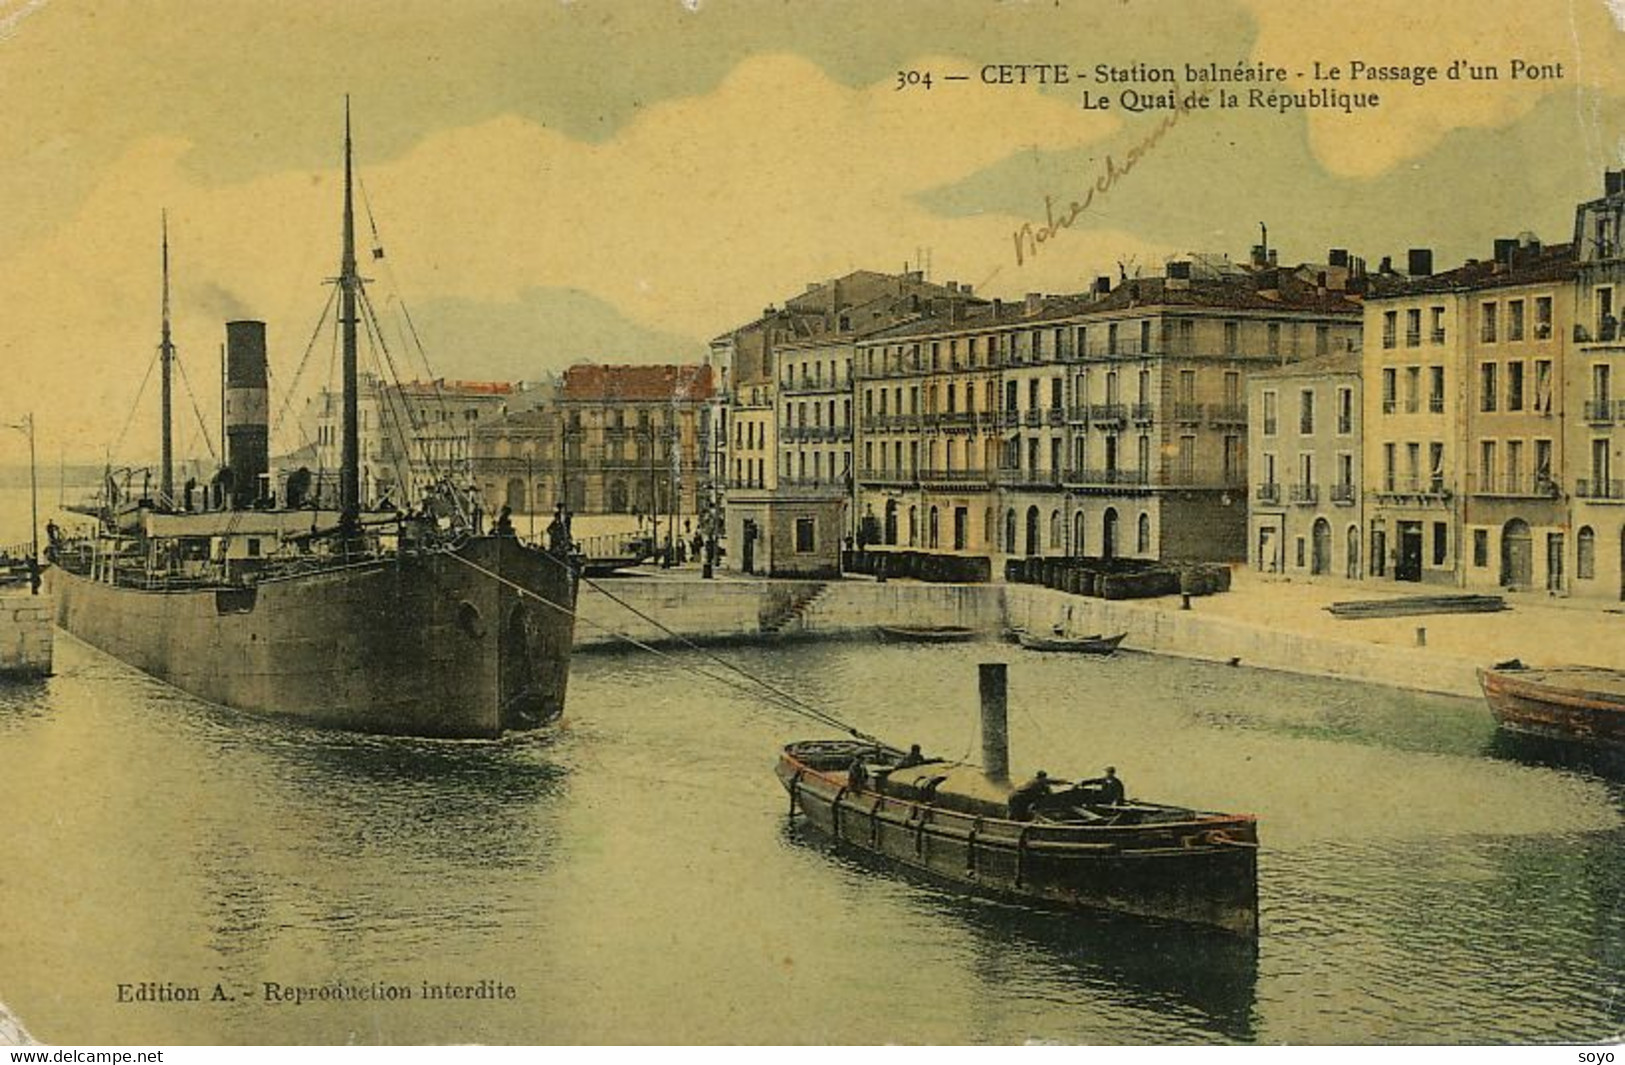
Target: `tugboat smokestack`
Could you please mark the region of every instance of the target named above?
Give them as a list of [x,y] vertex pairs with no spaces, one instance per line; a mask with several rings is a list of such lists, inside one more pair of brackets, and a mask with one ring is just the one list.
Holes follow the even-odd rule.
[[992,781],[1002,783],[1009,781],[1007,709],[1007,665],[1003,663],[981,663],[979,667],[979,687],[981,708],[982,761],[986,777]]
[[268,472],[268,387],[265,322],[246,320],[227,322],[226,410],[225,414],[228,448],[226,461],[232,472],[232,506],[237,509],[251,509],[259,499],[262,480]]

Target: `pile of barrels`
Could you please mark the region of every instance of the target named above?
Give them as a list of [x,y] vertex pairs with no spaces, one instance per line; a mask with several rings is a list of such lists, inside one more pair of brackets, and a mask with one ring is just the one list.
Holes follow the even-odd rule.
[[947,583],[989,583],[993,577],[991,559],[986,556],[952,555],[923,551],[902,550],[872,551],[843,551],[842,566],[844,572],[890,579],[894,578]]
[[1008,582],[1036,584],[1068,593],[1114,600],[1177,595],[1202,596],[1228,591],[1231,583],[1231,570],[1223,564],[1161,562],[1127,559],[1067,558],[1017,558],[1007,561],[1005,577]]

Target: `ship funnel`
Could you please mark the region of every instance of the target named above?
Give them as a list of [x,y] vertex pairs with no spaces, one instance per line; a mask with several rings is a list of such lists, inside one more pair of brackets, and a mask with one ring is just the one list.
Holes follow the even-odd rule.
[[1005,784],[1009,779],[1007,708],[1007,665],[1003,663],[980,663],[979,668],[979,685],[981,709],[982,762],[986,777],[992,781]]
[[266,327],[262,321],[235,321],[227,323],[225,409],[224,416],[227,440],[226,462],[232,473],[231,499],[233,508],[244,509],[253,507],[262,494],[262,483],[268,474],[268,407]]

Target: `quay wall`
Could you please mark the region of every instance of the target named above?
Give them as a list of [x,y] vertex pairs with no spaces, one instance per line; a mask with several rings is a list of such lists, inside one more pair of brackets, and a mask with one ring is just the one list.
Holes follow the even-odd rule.
[[1058,626],[1068,635],[1127,632],[1124,649],[1310,675],[1335,677],[1433,693],[1477,696],[1476,662],[1434,650],[1306,633],[1180,608],[1177,600],[1114,601],[1078,596],[1031,585],[842,581],[715,580],[628,577],[581,586],[575,644],[582,649],[627,646],[616,631],[656,645],[676,642],[670,634],[608,598],[612,595],[695,643],[748,642],[802,638],[868,638],[876,625],[961,625],[996,636],[1008,626],[1046,633]]
[[36,596],[25,591],[0,593],[0,675],[47,676],[52,670],[54,619],[53,600],[48,596]]

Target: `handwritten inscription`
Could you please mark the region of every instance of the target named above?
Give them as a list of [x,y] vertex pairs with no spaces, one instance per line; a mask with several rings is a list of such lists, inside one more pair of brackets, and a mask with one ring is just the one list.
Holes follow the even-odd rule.
[[1062,232],[1073,227],[1098,199],[1106,196],[1138,166],[1162,141],[1173,128],[1194,112],[1176,95],[1169,112],[1146,134],[1126,151],[1120,163],[1113,154],[1108,154],[1094,180],[1082,190],[1081,198],[1071,198],[1065,207],[1058,208],[1054,195],[1045,195],[1045,221],[1038,223],[1026,222],[1012,234],[1016,266],[1021,266],[1037,255],[1042,247]]

